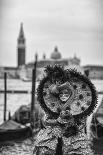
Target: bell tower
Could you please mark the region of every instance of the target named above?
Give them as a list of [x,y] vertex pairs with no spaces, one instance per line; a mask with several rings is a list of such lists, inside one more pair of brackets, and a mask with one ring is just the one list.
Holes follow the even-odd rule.
[[20,28],[19,37],[18,35],[17,44],[17,63],[18,67],[23,66],[21,65],[25,65],[25,48],[26,50],[25,43],[25,39],[23,27],[23,23],[21,23]]

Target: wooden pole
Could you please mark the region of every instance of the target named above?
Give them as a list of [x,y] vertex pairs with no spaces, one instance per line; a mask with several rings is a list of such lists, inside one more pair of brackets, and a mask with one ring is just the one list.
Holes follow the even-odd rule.
[[35,102],[35,95],[36,81],[36,71],[37,61],[37,57],[35,58],[34,67],[32,71],[32,88],[31,101],[31,126],[34,127],[34,116]]
[[7,73],[4,73],[4,121],[6,121],[6,116],[7,104]]

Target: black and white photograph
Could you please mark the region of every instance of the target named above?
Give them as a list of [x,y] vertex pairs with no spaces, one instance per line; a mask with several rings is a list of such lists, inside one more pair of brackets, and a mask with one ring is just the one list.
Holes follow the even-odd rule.
[[103,155],[103,0],[0,0],[0,155]]

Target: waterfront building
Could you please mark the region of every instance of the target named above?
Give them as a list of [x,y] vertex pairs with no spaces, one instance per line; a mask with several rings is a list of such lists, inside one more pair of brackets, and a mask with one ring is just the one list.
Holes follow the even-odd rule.
[[[44,67],[48,65],[52,65],[57,64],[62,65],[66,68],[74,68],[83,73],[84,73],[84,69],[89,75],[89,78],[102,79],[103,79],[103,66],[92,66],[94,65],[82,66],[80,65],[81,61],[74,53],[74,57],[70,58],[70,55],[68,55],[67,58],[65,58],[62,57],[62,51],[61,53],[56,45],[51,53],[50,58],[47,58],[45,53],[44,55],[43,53],[43,58],[39,60],[38,53],[34,53],[36,58],[37,58],[37,80],[41,79],[43,75]],[[17,67],[0,67],[0,78],[3,78],[4,76],[4,72],[7,72],[9,78],[19,78],[29,81],[27,80],[31,80],[32,76],[32,70],[34,66],[34,62],[32,62],[26,63],[26,41],[24,33],[23,24],[24,23],[21,23],[20,28],[19,35],[17,41]]]
[[102,79],[103,81],[103,66],[91,65],[87,65],[83,67],[85,71],[86,69],[88,72],[88,77],[91,79]]
[[[32,62],[26,63],[26,41],[24,33],[23,24],[24,23],[21,23],[20,28],[19,35],[17,41],[17,67],[2,67],[4,68],[0,70],[4,70],[2,71],[2,75],[4,71],[5,72],[9,73],[9,75],[10,77],[19,78],[26,80],[26,81],[31,79],[32,77],[32,70],[34,66],[34,62]],[[39,76],[39,78],[41,78],[43,74],[42,75],[45,66],[50,65],[58,64],[68,68],[68,67],[72,66],[71,65],[75,67],[76,66],[80,66],[80,59],[76,57],[76,55],[75,54],[73,58],[70,58],[69,56],[66,58],[62,58],[62,53],[59,51],[57,46],[55,46],[53,52],[51,52],[50,58],[46,58],[46,54],[43,54],[43,58],[39,60],[38,58],[38,54],[36,53],[35,52],[35,57],[37,57],[37,80]],[[1,74],[0,77],[2,77]]]
[[12,79],[19,78],[18,73],[18,68],[16,67],[2,67],[4,66],[0,67],[0,77],[1,79],[4,78],[4,73],[7,73],[7,78]]
[[[48,65],[54,65],[56,64],[61,65],[67,68],[69,68],[71,66],[75,68],[78,66],[80,67],[80,59],[76,57],[76,56],[75,54],[73,58],[62,58],[62,55],[58,49],[58,48],[56,45],[53,51],[50,56],[50,58],[46,58],[46,54],[44,58],[43,56],[44,59],[39,60],[39,59],[37,61],[37,80],[41,79],[43,75],[44,68]],[[25,73],[26,71],[29,76],[30,79],[32,74],[32,70],[34,66],[34,62],[31,62],[25,65]],[[37,57],[39,56],[37,54],[36,55],[35,57],[39,58]]]

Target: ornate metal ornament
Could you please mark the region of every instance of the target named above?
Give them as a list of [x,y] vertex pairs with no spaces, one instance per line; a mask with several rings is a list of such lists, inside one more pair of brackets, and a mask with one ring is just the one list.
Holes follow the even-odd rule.
[[[81,119],[85,117],[86,117],[92,113],[97,103],[97,98],[96,91],[94,86],[91,82],[87,77],[82,75],[78,72],[75,70],[64,70],[64,68],[58,65],[54,65],[56,66],[47,66],[45,70],[46,74],[44,78],[41,81],[38,87],[37,94],[38,92],[38,100],[41,106],[47,114],[48,114],[53,118],[57,118],[61,113],[65,112],[65,117],[68,112],[72,115],[74,119]],[[64,118],[65,122],[67,119]]]

